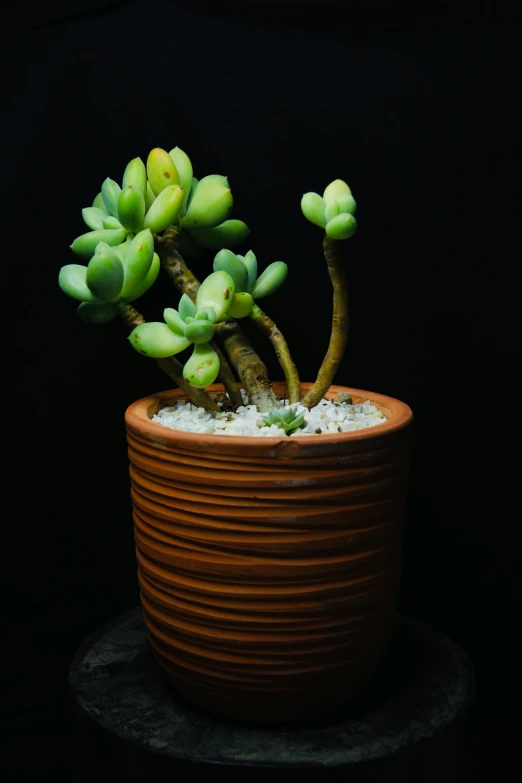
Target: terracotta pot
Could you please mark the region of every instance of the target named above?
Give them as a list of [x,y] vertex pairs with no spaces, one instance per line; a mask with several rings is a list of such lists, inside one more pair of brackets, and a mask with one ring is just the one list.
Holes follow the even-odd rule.
[[[287,721],[309,719],[333,710],[357,695],[370,679],[387,649],[394,622],[396,601],[401,571],[411,409],[401,401],[380,394],[332,385],[328,397],[335,400],[339,391],[349,391],[355,403],[368,399],[387,415],[387,423],[358,431],[298,438],[203,435],[173,430],[151,421],[153,413],[183,397],[180,389],[157,394],[131,403],[125,414],[128,444],[138,572],[143,612],[154,654],[174,685],[193,703],[222,716],[259,721]],[[277,394],[283,392],[284,384],[273,384]],[[210,391],[223,391],[217,384]]]

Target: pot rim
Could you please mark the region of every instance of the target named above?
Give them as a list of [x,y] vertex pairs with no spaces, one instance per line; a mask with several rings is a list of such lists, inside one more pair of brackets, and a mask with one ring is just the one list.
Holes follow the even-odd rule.
[[[184,441],[190,444],[205,442],[210,446],[230,442],[232,447],[237,445],[274,447],[282,443],[287,443],[289,449],[299,451],[308,447],[339,443],[374,439],[395,432],[408,426],[413,419],[413,413],[409,405],[398,399],[379,393],[346,386],[332,384],[325,396],[330,399],[336,397],[339,392],[347,392],[354,398],[359,398],[363,401],[368,400],[385,413],[388,422],[358,430],[299,437],[279,436],[268,436],[220,435],[188,432],[183,430],[177,430],[152,421],[151,416],[163,407],[187,396],[179,388],[158,392],[139,399],[130,404],[125,411],[125,422],[129,429],[157,441],[177,442]],[[221,393],[225,390],[221,384],[213,384],[206,389],[210,393]],[[282,393],[286,386],[285,382],[277,381],[272,384],[276,393]],[[301,382],[301,389],[306,392],[313,384],[309,382]]]

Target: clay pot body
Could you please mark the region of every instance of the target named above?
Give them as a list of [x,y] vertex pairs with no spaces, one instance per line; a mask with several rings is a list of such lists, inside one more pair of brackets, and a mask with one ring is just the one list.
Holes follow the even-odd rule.
[[[221,716],[259,721],[289,721],[313,718],[337,708],[358,694],[367,684],[386,651],[392,631],[402,563],[404,513],[407,493],[408,448],[412,414],[408,405],[384,395],[332,385],[327,396],[335,400],[339,391],[349,391],[355,403],[369,399],[389,418],[385,424],[348,433],[302,437],[250,437],[196,434],[173,430],[151,421],[152,413],[184,396],[179,389],[135,401],[125,412],[128,444],[138,573],[144,616],[154,654],[174,685],[189,701]],[[283,383],[274,385],[276,393],[283,393]],[[217,384],[208,391],[223,391]],[[312,384],[302,384],[304,393]]]

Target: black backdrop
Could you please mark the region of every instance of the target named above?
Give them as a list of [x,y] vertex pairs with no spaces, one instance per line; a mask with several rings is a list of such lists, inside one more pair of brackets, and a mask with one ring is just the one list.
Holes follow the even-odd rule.
[[[415,415],[405,569],[399,608],[446,631],[469,652],[477,669],[478,695],[472,718],[472,752],[481,770],[504,763],[518,726],[519,650],[514,635],[520,615],[520,534],[516,426],[520,413],[516,375],[521,358],[518,322],[521,197],[516,93],[520,78],[520,15],[502,3],[296,2],[207,3],[146,0],[114,3],[43,3],[22,22],[11,67],[23,75],[11,104],[6,152],[18,260],[25,272],[25,294],[16,304],[19,370],[24,372],[22,411],[11,399],[6,426],[21,412],[26,434],[13,438],[19,452],[5,495],[13,500],[2,567],[7,665],[6,775],[57,780],[65,770],[67,754],[67,666],[77,644],[98,623],[138,603],[128,483],[123,411],[132,400],[171,385],[155,364],[132,351],[117,320],[102,328],[85,326],[57,285],[59,267],[76,261],[68,246],[83,229],[80,208],[89,205],[105,177],[121,178],[126,161],[155,147],[181,147],[191,155],[197,176],[215,172],[228,174],[235,199],[234,214],[250,224],[249,243],[263,266],[280,258],[290,265],[288,284],[265,304],[289,341],[303,380],[313,380],[328,340],[331,294],[321,255],[320,231],[305,221],[298,208],[301,194],[341,177],[348,181],[358,202],[359,232],[344,246],[352,306],[349,348],[335,382],[381,392],[406,400]],[[178,300],[160,281],[140,302],[140,310],[152,321]],[[275,379],[279,371],[269,349],[247,328]],[[209,267],[209,260],[193,262],[196,275]]]

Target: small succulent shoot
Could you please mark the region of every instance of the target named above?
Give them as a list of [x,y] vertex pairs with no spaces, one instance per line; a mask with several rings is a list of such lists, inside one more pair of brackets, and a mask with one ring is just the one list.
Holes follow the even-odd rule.
[[264,422],[269,426],[274,424],[278,427],[284,430],[286,434],[304,425],[304,412],[299,413],[292,407],[288,408],[272,409],[268,414],[263,417]]
[[357,222],[354,216],[356,209],[356,202],[348,185],[343,180],[337,179],[330,183],[325,189],[322,198],[319,194],[312,192],[305,193],[301,200],[301,209],[306,219],[324,229],[328,237],[337,240],[349,239],[355,232],[357,227]]
[[[194,351],[186,366],[188,367],[184,376],[186,381],[197,388],[203,388],[213,382],[219,373],[220,361],[215,351],[208,344],[214,336],[216,322],[226,317],[228,307],[234,291],[234,280],[222,270],[210,275],[199,288],[195,304],[186,293],[181,297],[177,311],[173,308],[165,308],[163,312],[164,322],[145,322],[135,327],[129,336],[129,340],[133,348],[142,354],[155,358],[166,358],[182,351],[190,345],[194,345],[194,349],[205,346],[204,350]],[[139,238],[135,237],[133,244]]]
[[251,250],[244,256],[234,254],[230,249],[222,249],[215,256],[213,266],[215,271],[222,270],[228,273],[235,282],[235,294],[228,311],[229,317],[242,318],[251,314],[255,298],[261,298],[275,292],[284,282],[288,273],[288,266],[283,262],[272,262],[257,280],[257,258]]
[[174,185],[180,185],[180,180],[179,175],[171,155],[164,149],[157,147],[150,151],[147,161],[146,168],[148,181],[152,191],[157,198],[166,187]]
[[181,220],[181,226],[186,227],[191,227],[207,229],[215,227],[228,218],[233,205],[231,189],[219,181],[210,181],[206,178],[206,182],[199,182],[190,198],[185,216]]

